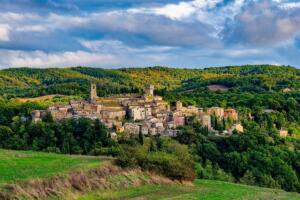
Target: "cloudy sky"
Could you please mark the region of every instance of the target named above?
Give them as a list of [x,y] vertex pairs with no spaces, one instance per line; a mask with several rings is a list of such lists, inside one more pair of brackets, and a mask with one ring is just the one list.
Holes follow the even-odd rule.
[[249,64],[282,64],[300,67],[300,0],[155,0],[0,0],[0,68],[28,66],[33,67],[60,67],[69,66],[118,67],[147,66],[160,65],[178,67],[201,67]]

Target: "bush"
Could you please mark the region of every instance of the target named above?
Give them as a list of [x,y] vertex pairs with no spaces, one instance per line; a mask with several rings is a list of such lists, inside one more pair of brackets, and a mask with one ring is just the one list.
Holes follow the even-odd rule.
[[194,165],[194,161],[189,153],[187,146],[178,144],[173,141],[169,140],[164,140],[161,150],[149,151],[149,144],[132,146],[124,145],[120,154],[117,160],[117,164],[123,167],[134,167],[138,166],[145,170],[153,171],[159,174],[161,174],[172,179],[192,181],[195,177]]
[[111,156],[115,156],[119,155],[120,151],[120,148],[117,146],[112,146],[110,147],[98,147],[94,149],[90,152],[90,154],[96,156],[100,155]]
[[251,185],[255,185],[256,183],[256,179],[253,174],[253,173],[249,171],[248,170],[240,180],[239,182],[243,184]]
[[234,182],[235,180],[233,176],[229,173],[227,173],[217,165],[213,166],[211,162],[209,161],[205,164],[207,165],[202,165],[199,163],[197,163],[196,168],[197,177],[201,179],[219,180],[221,181]]

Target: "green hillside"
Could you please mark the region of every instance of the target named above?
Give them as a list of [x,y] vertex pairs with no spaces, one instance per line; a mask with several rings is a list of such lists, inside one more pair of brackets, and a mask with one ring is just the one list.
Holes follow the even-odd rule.
[[[155,92],[173,105],[179,100],[183,102],[184,106],[193,105],[206,109],[210,107],[217,106],[236,109],[239,114],[239,120],[244,128],[244,134],[234,134],[230,137],[222,137],[210,132],[192,119],[188,118],[184,127],[180,127],[178,136],[173,141],[186,146],[197,167],[194,174],[199,178],[230,181],[265,187],[281,189],[300,192],[300,70],[289,66],[256,65],[258,66],[234,66],[217,68],[197,69],[180,69],[160,67],[120,69],[106,69],[82,67],[58,69],[38,69],[24,68],[0,70],[0,141],[0,148],[20,150],[30,150],[70,154],[111,155],[116,156],[121,155],[124,144],[128,144],[138,150],[128,155],[129,161],[137,159],[132,163],[144,167],[145,162],[150,168],[154,164],[164,163],[170,156],[174,160],[180,160],[168,155],[164,157],[154,155],[164,155],[175,151],[163,150],[163,143],[167,146],[170,142],[161,138],[150,138],[154,154],[150,157],[147,152],[134,158],[134,153],[143,148],[143,139],[138,137],[125,135],[121,137],[120,142],[112,141],[105,126],[97,120],[81,119],[69,119],[58,122],[53,121],[52,116],[47,116],[37,123],[32,123],[31,112],[37,109],[46,109],[48,104],[57,103],[66,103],[72,98],[84,99],[88,97],[90,82],[96,82],[99,96],[108,96],[113,94],[142,92],[144,84],[151,83],[157,88]],[[212,127],[221,133],[231,126],[233,122],[222,120],[212,117]],[[288,131],[287,138],[280,137],[279,130]],[[165,167],[162,171],[167,172],[177,168]],[[182,172],[188,172],[183,166],[179,161]],[[167,162],[171,166],[177,162]],[[34,102],[25,102],[29,98]]]
[[101,162],[101,158],[82,156],[73,156],[58,154],[52,154],[39,152],[19,151],[4,150],[0,149],[0,184],[2,184],[33,179],[40,178],[45,178],[64,173],[71,171],[75,169],[84,169],[86,170],[97,167]]
[[94,192],[90,194],[80,197],[79,200],[96,200],[119,199],[141,199],[148,200],[167,199],[186,200],[190,199],[197,200],[195,199],[202,200],[269,200],[273,199],[280,200],[300,200],[300,195],[296,193],[290,193],[279,190],[269,189],[249,186],[229,183],[219,181],[205,180],[199,180],[199,179],[194,182],[194,186],[174,185],[148,185],[139,187],[135,187],[123,190],[115,190]]
[[[262,188],[218,181],[197,179],[193,185],[187,184],[184,185],[176,183],[162,184],[155,184],[148,182],[149,177],[137,171],[130,172],[128,171],[120,174],[114,174],[107,177],[110,182],[111,188],[86,193],[82,191],[72,198],[81,200],[114,199],[190,199],[213,200],[220,200],[249,199],[253,200],[262,199],[293,200],[300,199],[299,193],[289,193],[281,190]],[[66,175],[77,169],[83,169],[86,171],[97,168],[103,159],[93,157],[81,156],[73,156],[35,152],[14,151],[6,150],[0,150],[0,181],[1,187],[8,183],[17,183],[41,179],[49,179],[54,176],[59,175]],[[71,191],[66,190],[64,195],[72,195]],[[22,190],[18,191],[23,195]],[[22,186],[25,190],[27,186]],[[117,186],[121,184],[123,186]],[[140,186],[136,185],[143,184]]]
[[[299,88],[299,84],[295,81],[299,81],[299,70],[294,67],[262,65],[256,66],[237,66],[218,68],[196,69],[181,69],[161,67],[139,68],[117,69],[108,69],[81,67],[67,68],[36,69],[28,68],[16,68],[0,70],[0,94],[4,94],[14,96],[29,96],[34,97],[49,94],[63,94],[72,95],[79,94],[84,96],[88,91],[90,81],[98,83],[100,95],[104,95],[123,92],[132,92],[141,91],[145,83],[150,83],[160,90],[172,90],[176,89],[185,90],[195,89],[213,83],[221,83],[234,88],[241,88],[240,83],[243,81],[242,88],[246,89],[248,84],[255,84],[255,87],[248,88],[248,90],[258,89],[262,90],[271,89],[279,89],[285,87]],[[233,79],[229,81],[229,77]]]

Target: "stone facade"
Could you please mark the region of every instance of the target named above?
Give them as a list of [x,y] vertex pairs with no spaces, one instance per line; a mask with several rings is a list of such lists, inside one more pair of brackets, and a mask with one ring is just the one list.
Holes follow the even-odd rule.
[[44,117],[46,116],[47,112],[43,110],[34,110],[33,112],[32,110],[31,116],[33,121],[35,122],[39,121]]
[[283,137],[284,138],[288,136],[288,131],[285,129],[280,129],[279,132],[280,137]]
[[236,110],[234,109],[225,109],[224,112],[224,117],[226,118],[230,118],[234,120],[238,120],[238,114]]
[[202,112],[199,116],[199,121],[201,124],[209,129],[211,129],[211,115],[203,113]]
[[208,108],[207,111],[210,115],[214,115],[220,118],[223,118],[224,116],[224,108],[218,107],[210,107],[212,108]]
[[132,123],[125,123],[124,126],[124,132],[135,135],[139,134],[140,130],[140,126],[138,124]]
[[146,111],[145,107],[141,106],[132,106],[134,107],[129,107],[128,111],[129,113],[129,117],[133,119],[134,121],[138,120],[142,120],[146,119]]

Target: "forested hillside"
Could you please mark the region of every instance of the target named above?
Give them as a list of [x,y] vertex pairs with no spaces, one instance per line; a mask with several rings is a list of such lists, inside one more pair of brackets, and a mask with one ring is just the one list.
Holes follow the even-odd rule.
[[[128,92],[143,88],[145,83],[149,83],[154,84],[157,88],[162,89],[162,88],[173,89],[180,86],[182,81],[191,78],[199,76],[202,72],[199,70],[193,70],[173,69],[157,67],[142,69],[128,69],[112,70],[95,68],[91,68],[75,67],[77,68],[63,69],[39,69],[23,68],[2,70],[0,76],[2,93],[8,92],[12,95],[23,96],[38,96],[44,94],[59,93],[64,94],[68,94],[76,92],[80,94],[86,95],[90,81],[94,81],[101,86],[99,92],[105,94],[109,92],[110,93]],[[34,92],[35,89],[39,89],[38,90]]]
[[[81,67],[58,69],[33,69],[29,68],[9,69],[0,71],[0,148],[32,150],[76,154],[105,155],[121,156],[120,165],[132,165],[155,171],[171,177],[192,179],[194,177],[243,183],[300,192],[300,70],[292,67],[285,66],[258,65],[260,66],[237,66],[201,69],[177,69],[160,67],[144,68],[112,69],[105,69]],[[71,98],[88,98],[90,82],[95,82],[98,87],[98,96],[105,96],[122,93],[141,93],[144,85],[149,82],[155,86],[157,94],[162,96],[173,105],[179,99],[186,105],[194,105],[205,108],[215,106],[238,109],[239,119],[245,129],[243,134],[234,133],[231,137],[223,137],[207,132],[205,128],[191,119],[186,121],[185,126],[181,127],[175,141],[159,137],[143,139],[143,137],[121,136],[118,142],[113,141],[107,133],[107,129],[100,122],[87,119],[70,119],[57,123],[49,116],[37,123],[32,123],[30,115],[32,110],[45,108],[51,101],[44,102],[45,97],[35,98],[33,103],[18,99],[20,97],[38,97],[44,95],[65,95],[52,98],[52,103],[65,102]],[[283,129],[288,131],[288,138],[279,137],[279,131]],[[195,161],[195,167],[186,163],[194,163],[190,160]],[[225,124],[215,124],[224,128]]]
[[145,83],[150,83],[155,85],[157,89],[174,89],[181,86],[181,81],[196,77],[199,77],[202,72],[201,70],[170,69],[168,68],[157,67],[142,69],[120,69],[116,70],[95,68],[79,67],[74,68],[62,69],[34,69],[28,68],[8,69],[0,71],[0,78],[1,94],[9,94],[9,97],[22,96],[31,96],[33,97],[48,94],[61,94],[74,95],[74,94],[86,96],[88,92],[90,82],[92,81],[98,83],[99,93],[101,95],[107,95],[115,93],[138,92],[143,88]]
[[233,89],[241,91],[269,91],[273,90],[277,91],[288,86],[294,89],[300,88],[300,83],[298,83],[300,71],[296,68],[285,66],[275,66],[265,65],[255,66],[240,66],[200,69],[179,69],[162,67],[140,68],[114,69],[89,68],[85,67],[40,69],[26,68],[17,68],[0,70],[0,85],[2,94],[7,93],[13,96],[39,96],[43,94],[51,94],[55,93],[66,94],[74,93],[86,95],[90,81],[93,81],[100,85],[99,92],[103,94],[136,91],[142,89],[145,83],[149,83],[154,84],[157,89],[161,89],[170,90],[179,89],[183,91],[199,89],[204,86],[216,83],[225,85]]

